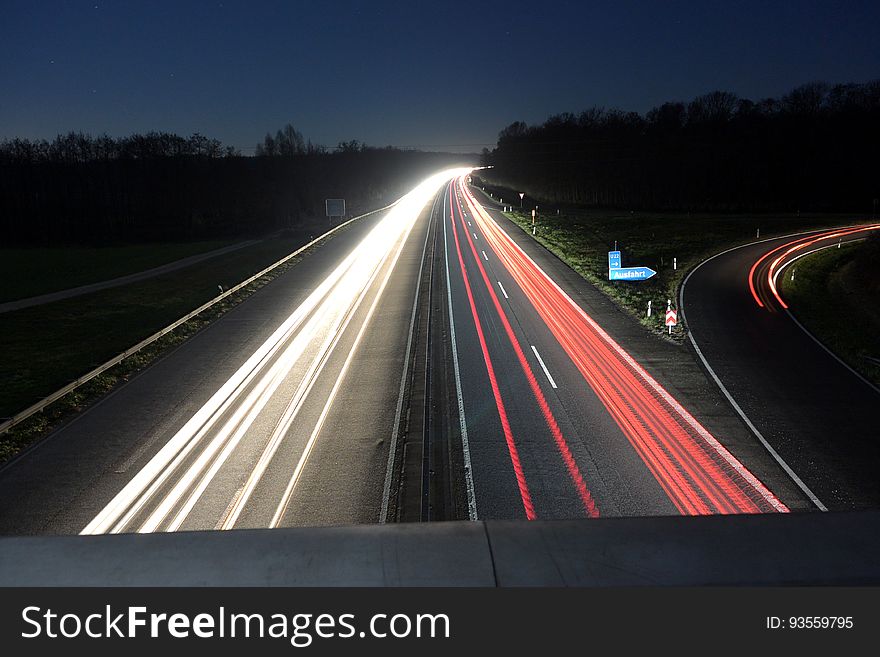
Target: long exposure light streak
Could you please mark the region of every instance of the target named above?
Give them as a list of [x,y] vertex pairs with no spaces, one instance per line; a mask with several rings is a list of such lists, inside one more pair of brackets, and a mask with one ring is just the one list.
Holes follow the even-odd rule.
[[875,225],[855,226],[834,229],[799,237],[774,248],[764,254],[754,262],[749,272],[748,279],[749,290],[756,303],[759,307],[774,311],[771,301],[775,299],[776,303],[784,309],[789,308],[777,288],[777,280],[779,272],[793,260],[793,256],[807,250],[812,246],[822,241],[840,239],[858,234],[867,234],[873,231],[880,230],[880,223]]
[[[583,506],[584,513],[590,517],[598,517],[599,508],[587,486],[585,478],[558,423],[526,357],[522,347],[496,294],[493,286],[477,253],[476,248],[467,231],[462,230],[467,239],[478,270],[491,299],[537,404],[553,439],[558,452]],[[464,228],[464,215],[458,196],[454,197]],[[455,240],[457,249],[460,249],[457,234]],[[462,270],[467,280],[463,262]],[[464,189],[463,182],[460,187]]]
[[672,502],[681,513],[694,514],[787,511],[787,507],[722,445],[557,285],[489,215],[460,180],[459,187],[470,211],[481,230],[483,236],[595,393]]
[[[391,269],[417,217],[445,183],[468,170],[457,169],[440,172],[426,180],[397,202],[367,235],[245,362],[83,529],[82,534],[115,533],[125,531],[154,531],[179,529],[205,490],[271,399],[283,390],[293,389],[279,428],[264,440],[269,445],[285,432],[327,359],[379,272],[385,268]],[[240,512],[239,504],[233,503],[231,507],[237,516]],[[258,462],[257,469],[265,469],[266,458]],[[301,372],[299,380],[291,383],[290,377]]]

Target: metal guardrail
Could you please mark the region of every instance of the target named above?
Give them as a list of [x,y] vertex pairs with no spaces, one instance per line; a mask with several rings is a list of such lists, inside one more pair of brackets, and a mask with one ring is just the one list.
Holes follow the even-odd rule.
[[352,218],[326,232],[247,279],[230,288],[184,316],[80,377],[0,424],[0,435],[34,415],[96,377],[208,309],[220,301],[235,293],[339,230],[355,221],[388,209],[396,205],[398,201],[388,205]]

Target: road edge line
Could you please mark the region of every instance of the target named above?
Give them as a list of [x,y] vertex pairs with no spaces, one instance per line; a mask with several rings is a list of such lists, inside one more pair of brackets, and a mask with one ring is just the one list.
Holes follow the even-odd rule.
[[[876,393],[880,394],[880,388],[875,385],[836,354],[828,347],[799,321],[789,308],[784,308],[784,310],[789,317],[799,328],[828,354],[836,360]],[[778,269],[776,277],[780,276],[785,269],[792,265],[798,260],[806,256],[815,254],[827,249],[836,247],[838,245],[830,244],[802,254],[784,264]],[[854,240],[849,243],[863,241],[867,238],[861,238]]]
[[770,444],[748,417],[722,382],[701,351],[690,328],[687,324],[684,301],[684,294],[686,285],[691,276],[704,264],[720,256],[740,248],[778,239],[816,232],[814,230],[807,233],[801,233],[765,239],[734,247],[718,253],[702,261],[688,272],[679,289],[679,302],[678,307],[687,331],[687,336],[697,355],[711,377],[733,408],[763,446],[796,485],[820,511],[827,512],[827,508]]
[[450,340],[456,389],[456,394],[459,414],[461,438],[465,471],[465,481],[468,500],[468,506],[469,516],[472,521],[478,520],[475,486],[473,479],[473,471],[470,453],[461,381],[454,322],[451,287],[451,280],[449,269],[448,247],[446,221],[447,194],[444,189],[443,217],[444,257],[447,295],[450,329]]

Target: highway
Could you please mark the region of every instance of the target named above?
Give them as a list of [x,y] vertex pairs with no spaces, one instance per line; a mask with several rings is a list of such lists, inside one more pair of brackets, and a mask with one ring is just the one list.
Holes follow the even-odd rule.
[[682,289],[681,303],[693,345],[719,384],[757,437],[789,472],[816,508],[835,510],[876,508],[880,501],[880,447],[876,413],[880,392],[829,352],[799,324],[796,318],[797,308],[789,308],[780,289],[780,276],[790,276],[799,258],[843,242],[861,240],[880,227],[863,225],[818,231],[760,241],[719,254],[693,270]]
[[591,318],[508,234],[459,179],[444,198],[444,266],[449,266],[449,290],[477,513],[484,518],[560,518],[660,514],[697,514],[784,511],[788,508]]
[[309,252],[301,263],[0,470],[0,534],[90,534],[245,529],[447,519],[540,519],[779,512],[810,507],[807,497],[726,405],[720,394],[683,349],[652,336],[490,207],[483,206],[466,183],[466,169],[437,173],[385,212],[359,220]]

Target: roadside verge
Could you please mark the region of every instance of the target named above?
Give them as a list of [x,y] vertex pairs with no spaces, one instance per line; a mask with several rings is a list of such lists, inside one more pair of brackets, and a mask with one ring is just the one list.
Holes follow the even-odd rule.
[[397,202],[353,218],[337,226],[228,289],[129,348],[97,366],[49,395],[0,423],[0,463],[8,461],[47,435],[54,429],[113,388],[150,364],[172,347],[176,346],[243,301],[256,291],[285,272],[297,258],[354,222],[390,208]]

